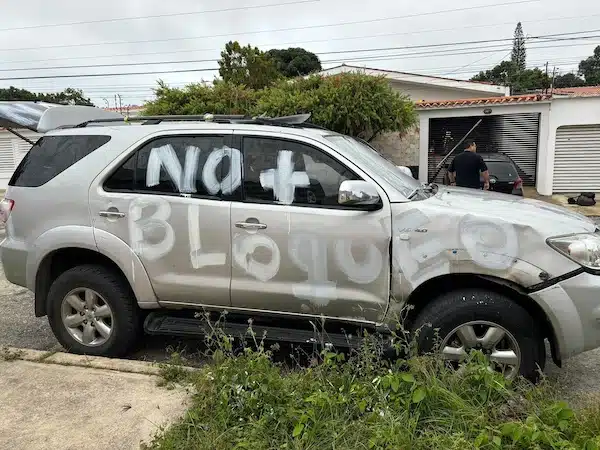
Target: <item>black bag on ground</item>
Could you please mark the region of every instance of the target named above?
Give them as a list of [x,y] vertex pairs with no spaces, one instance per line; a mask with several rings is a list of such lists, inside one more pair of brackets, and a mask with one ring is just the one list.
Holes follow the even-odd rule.
[[582,192],[579,196],[575,197],[569,197],[567,200],[569,204],[574,205],[576,204],[580,206],[593,206],[596,204],[595,197],[595,193],[587,192]]

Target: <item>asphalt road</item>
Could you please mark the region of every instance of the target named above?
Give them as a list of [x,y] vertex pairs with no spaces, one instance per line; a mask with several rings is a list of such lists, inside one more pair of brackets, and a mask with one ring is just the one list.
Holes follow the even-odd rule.
[[[48,351],[60,351],[61,347],[54,337],[46,318],[35,318],[32,292],[7,282],[0,264],[0,347],[10,346]],[[549,361],[545,371],[549,379],[554,380],[566,399],[577,404],[582,404],[600,400],[600,348],[577,356],[564,362],[561,370]],[[153,361],[162,361],[168,358],[172,350],[184,351],[193,360],[199,361],[201,357],[196,355],[202,350],[201,341],[172,339],[161,337],[145,336],[140,346],[129,358]],[[0,228],[0,243],[4,237],[4,230]]]

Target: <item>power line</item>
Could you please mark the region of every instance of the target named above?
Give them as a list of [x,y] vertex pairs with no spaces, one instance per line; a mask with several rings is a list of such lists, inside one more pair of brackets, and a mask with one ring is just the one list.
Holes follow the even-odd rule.
[[[0,81],[27,80],[46,79],[81,78],[113,77],[118,76],[145,75],[183,73],[204,72],[216,72],[219,68],[200,68],[196,69],[187,69],[139,72],[114,73],[96,74],[72,74],[20,77],[6,77],[0,78]],[[348,59],[323,61],[323,63],[327,63],[357,61],[384,61],[392,59],[401,59],[421,58],[425,56],[450,56],[472,54],[476,54],[488,52],[498,52],[507,48],[505,45],[502,49],[496,48],[492,50],[483,50],[480,48],[474,49],[473,51],[448,53],[447,51],[436,51],[427,53],[423,52],[404,54],[367,56]],[[547,48],[572,47],[574,45],[557,45],[529,47],[534,49]]]
[[[509,49],[511,47],[505,45],[501,46],[497,45],[485,47],[475,47],[459,49],[454,52],[449,52],[445,50],[437,50],[430,52],[419,52],[381,55],[363,56],[352,58],[337,59],[322,61],[323,64],[332,63],[337,63],[357,61],[381,61],[399,59],[405,59],[422,58],[428,56],[433,56],[440,57],[451,56],[497,52]],[[552,48],[573,47],[579,45],[588,45],[588,43],[584,44],[578,44],[539,46],[530,46],[529,49],[541,49]],[[471,51],[463,51],[465,50],[473,50]],[[597,38],[600,38],[598,34]]]
[[135,20],[141,20],[158,18],[173,17],[224,12],[258,9],[291,5],[309,3],[316,3],[322,0],[297,0],[286,3],[275,3],[263,5],[255,5],[230,8],[197,11],[177,13],[172,13],[142,16],[103,19],[88,21],[83,21],[63,23],[48,24],[44,24],[0,29],[0,32],[45,28],[68,26],[74,26],[88,24],[108,23],[115,22]]
[[[215,62],[214,58],[209,59],[193,60],[179,60],[161,61],[141,62],[102,64],[71,66],[29,67],[27,68],[10,68],[0,69],[0,72],[29,71],[50,70],[79,69],[119,67],[157,65],[192,64],[210,62]],[[384,51],[435,48],[460,46],[501,42],[512,42],[513,38],[506,38],[504,39],[493,39],[472,41],[452,42],[437,44],[431,44],[407,46],[395,47],[341,50],[339,51],[317,52],[318,55],[323,55],[349,53],[362,53]],[[600,37],[598,36],[585,36],[565,38],[559,37],[585,33],[600,32],[599,29],[582,32],[574,32],[560,33],[538,36],[533,36],[528,39],[543,39],[547,42],[586,39]]]
[[[65,60],[96,59],[148,55],[160,55],[184,53],[206,52],[211,51],[219,51],[223,48],[202,48],[198,49],[192,49],[169,51],[125,53],[104,55],[71,56],[67,57],[40,59],[31,59],[4,61],[5,64],[20,63],[43,62]],[[465,27],[422,30],[408,32],[403,32],[385,33],[366,35],[343,37],[336,37],[324,39],[301,41],[293,41],[274,44],[254,44],[258,47],[266,47],[270,48],[288,45],[325,42],[376,38],[396,36],[414,35],[461,30]],[[600,14],[593,14],[589,15],[585,15],[566,17],[554,17],[532,21],[522,22],[529,24],[546,22],[559,20],[562,21],[600,16]],[[489,24],[471,25],[468,29],[487,28],[514,24],[514,22],[503,22]]]
[[[402,16],[390,17],[344,22],[333,24],[313,25],[267,30],[261,30],[238,33],[242,35],[251,34],[258,34],[312,29],[327,28],[368,23],[375,23],[379,22],[443,14],[496,7],[540,2],[542,0],[518,0],[518,1],[498,3],[494,4],[472,6],[445,10],[433,11]],[[63,48],[84,47],[106,45],[137,44],[142,43],[150,43],[165,42],[222,37],[232,37],[232,32],[218,35],[214,34],[202,36],[177,38],[158,39],[131,41],[123,41],[82,44],[72,44],[45,46],[40,46],[24,48],[18,48],[0,49],[0,51],[42,50],[52,48]]]
[[150,71],[146,72],[124,73],[89,74],[74,74],[56,75],[44,76],[22,77],[8,77],[0,78],[0,81],[19,80],[51,79],[72,78],[104,77],[139,75],[167,74],[174,73],[182,73],[201,72],[218,71],[218,68],[200,68],[198,69],[172,70],[164,71]]

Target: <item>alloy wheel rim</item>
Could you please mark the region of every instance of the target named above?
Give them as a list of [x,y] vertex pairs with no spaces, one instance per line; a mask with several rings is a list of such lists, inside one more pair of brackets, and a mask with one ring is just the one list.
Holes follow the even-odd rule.
[[450,332],[442,342],[440,349],[443,358],[452,363],[457,364],[464,361],[471,350],[478,350],[484,353],[492,368],[499,371],[508,379],[514,379],[519,373],[521,362],[521,355],[520,348],[514,336],[502,326],[489,321],[472,321],[460,325]]
[[64,298],[61,305],[61,316],[63,324],[70,335],[78,342],[86,346],[94,347],[102,345],[111,337],[114,327],[114,319],[112,310],[108,304],[101,295],[92,289],[88,288],[78,288],[69,292]]

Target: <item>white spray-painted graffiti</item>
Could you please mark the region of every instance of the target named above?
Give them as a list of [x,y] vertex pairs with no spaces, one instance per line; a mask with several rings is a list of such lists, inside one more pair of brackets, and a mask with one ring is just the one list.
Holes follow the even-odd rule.
[[[167,222],[171,213],[171,208],[169,204],[166,200],[160,198],[138,197],[131,202],[129,206],[129,227],[131,247],[135,253],[151,261],[157,260],[169,253],[173,248],[175,241],[175,234],[172,226]],[[145,236],[161,233],[165,236],[156,243],[149,242]],[[148,218],[143,218],[143,210],[148,207],[155,208],[155,212]]]
[[[234,262],[248,274],[261,281],[267,282],[274,277],[278,272],[280,266],[281,258],[279,247],[269,236],[257,234],[250,234],[246,235],[239,235],[234,238],[232,249],[233,258]],[[271,257],[269,263],[261,263],[251,256],[260,247],[266,248],[270,251]]]
[[293,292],[296,297],[308,300],[317,306],[325,306],[332,300],[337,299],[336,283],[328,280],[327,247],[327,243],[317,236],[306,233],[302,233],[289,236],[288,247],[289,256],[296,266],[308,275],[307,281],[303,283],[298,283],[293,286]]
[[[149,188],[160,184],[160,172],[163,167],[175,184],[177,191],[184,193],[193,193],[197,192],[195,181],[198,169],[200,153],[202,150],[194,146],[187,146],[185,153],[185,160],[183,169],[172,145],[168,144],[151,149],[147,168],[146,183]],[[242,180],[242,153],[237,149],[225,146],[220,148],[211,149],[202,171],[202,181],[209,194],[214,195],[219,193],[230,194],[240,187]],[[294,171],[293,151],[282,150],[278,152],[277,168],[264,170],[260,174],[260,183],[264,190],[273,190],[276,201],[283,204],[293,204],[296,187],[307,187],[311,184],[307,173],[303,171]],[[230,159],[229,171],[220,182],[217,176],[217,168],[226,156]]]
[[218,266],[226,264],[226,254],[221,252],[205,253],[202,250],[202,246],[200,232],[200,206],[196,204],[190,204],[188,207],[188,232],[190,247],[190,256],[191,264],[194,269],[199,269],[208,266]]
[[[217,195],[220,191],[224,194],[230,194],[236,190],[242,183],[242,156],[240,150],[233,148],[225,147],[212,151],[208,158],[204,167],[202,176],[204,185],[212,195]],[[225,157],[230,157],[229,171],[221,182],[217,181],[216,170],[218,166]]]
[[[393,217],[392,243],[392,270],[412,286],[429,273],[437,272],[449,273],[451,262],[458,249],[466,253],[472,262],[490,270],[506,270],[513,265],[519,246],[517,233],[513,225],[500,221],[493,221],[474,216],[452,217],[453,223],[438,223],[445,218],[432,219],[420,210],[413,209]],[[306,282],[295,283],[292,289],[294,296],[308,300],[316,306],[326,306],[330,301],[338,298],[337,282],[328,279],[328,237],[307,232],[295,233],[291,231],[288,235],[288,255],[293,264],[308,276]],[[159,197],[140,197],[131,202],[129,210],[129,224],[131,245],[135,252],[150,260],[157,260],[169,253],[174,245],[175,233],[168,221],[172,212],[169,203]],[[282,259],[280,248],[274,240],[266,234],[250,231],[232,237],[232,262],[250,276],[267,283],[279,273]],[[362,285],[367,285],[376,281],[387,268],[384,264],[386,257],[373,241],[351,239],[333,239],[333,260],[349,281]],[[182,194],[196,192],[195,182],[201,148],[190,146],[186,148],[185,163],[183,169],[172,146],[167,145],[152,149],[147,170],[147,186],[153,186],[159,183],[162,166]],[[239,150],[225,146],[211,150],[202,171],[202,182],[210,194],[231,193],[242,184],[242,155]],[[260,182],[263,189],[273,191],[275,200],[283,204],[293,204],[296,187],[310,186],[308,173],[294,170],[293,151],[282,150],[278,153],[277,168],[260,171]],[[226,265],[226,252],[204,252],[201,236],[200,205],[188,205],[188,231],[191,268]],[[230,158],[229,172],[220,182],[217,176],[217,168],[225,157]],[[458,233],[440,234],[418,234],[427,231],[425,227],[455,229]],[[268,262],[258,261],[254,256],[259,247],[269,254]],[[351,249],[361,247],[366,257],[360,262],[355,260]],[[144,219],[142,212],[146,208],[154,208],[152,215]],[[150,242],[146,237],[154,234],[163,236]]]
[[473,261],[485,268],[496,270],[503,270],[509,268],[513,263],[514,259],[518,254],[518,237],[515,229],[513,225],[503,221],[495,221],[485,220],[469,215],[464,216],[459,225],[459,236],[464,247],[471,257]]
[[[146,172],[146,185],[150,187],[158,185],[160,181],[160,173],[162,166],[175,184],[178,191],[184,193],[193,193],[197,192],[195,181],[197,174],[201,149],[194,146],[187,146],[185,153],[185,160],[183,169],[172,144],[151,149]],[[224,147],[212,150],[209,155],[202,171],[202,181],[206,189],[210,194],[215,195],[221,192],[229,194],[237,189],[242,183],[241,168],[242,157],[240,150],[224,146]],[[226,157],[230,157],[229,173],[220,182],[217,178],[216,170],[221,162]]]
[[294,171],[293,152],[286,150],[282,150],[278,152],[277,169],[269,169],[261,172],[260,177],[260,183],[264,190],[272,189],[276,200],[284,204],[293,204],[296,187],[307,187],[311,184],[308,175],[304,172]]

